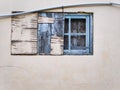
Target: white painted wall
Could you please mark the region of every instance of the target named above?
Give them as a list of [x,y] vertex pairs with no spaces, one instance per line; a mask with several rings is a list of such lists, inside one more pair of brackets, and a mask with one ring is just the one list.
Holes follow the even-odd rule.
[[[112,6],[92,6],[88,7],[84,7],[68,8],[64,10],[68,12],[74,11],[78,11],[93,12],[94,14],[94,27],[93,25],[94,32],[94,36],[93,34],[94,39],[93,44],[94,42],[94,55],[86,56],[32,56],[12,56],[10,55],[11,33],[11,18],[0,18],[0,90],[119,90],[120,88],[120,77],[119,79],[120,73],[119,69],[120,67],[120,47],[119,49],[120,43],[120,39],[119,41],[120,35],[120,7]],[[0,14],[7,13],[11,13],[11,11],[13,11],[24,10],[24,11],[43,8],[51,6],[55,6],[64,4],[83,3],[82,0],[68,0],[64,1],[58,0],[46,1],[48,0],[39,1],[41,0],[34,0],[28,1],[30,0],[20,1],[14,0],[10,1],[6,0],[1,0],[0,3]],[[105,1],[105,2],[110,1],[114,1],[118,2],[120,0],[99,0],[100,2]],[[95,1],[96,3],[96,0],[84,0],[84,2],[90,2]]]

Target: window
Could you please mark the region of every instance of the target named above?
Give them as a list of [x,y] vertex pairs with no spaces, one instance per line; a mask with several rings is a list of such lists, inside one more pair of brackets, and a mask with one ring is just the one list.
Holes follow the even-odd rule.
[[35,13],[27,14],[23,15],[13,16],[11,20],[12,20],[11,41],[11,54],[14,55],[90,55],[93,53],[93,49],[92,32],[93,34],[92,27],[92,14],[83,14],[65,13],[45,13],[47,12],[41,13]]
[[91,31],[92,33],[91,29],[92,31],[90,24],[91,26],[91,21],[90,23],[91,18],[90,15],[66,15],[65,18],[65,23],[64,38],[64,54],[74,54],[72,55],[81,54],[90,54],[92,49],[91,44],[92,44],[91,40],[92,42],[91,38],[92,40],[91,35],[92,37],[91,33],[92,35]]

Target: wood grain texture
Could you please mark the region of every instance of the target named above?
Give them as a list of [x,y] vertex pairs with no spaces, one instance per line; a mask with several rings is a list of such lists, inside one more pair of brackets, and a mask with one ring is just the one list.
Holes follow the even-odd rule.
[[64,34],[63,36],[64,28],[64,23],[63,14],[61,13],[54,13],[53,16],[55,20],[53,25],[52,26],[52,30],[50,31],[54,32],[51,37],[51,55],[62,55],[63,53],[63,43],[64,39],[63,38]]
[[39,54],[48,54],[46,55],[50,54],[50,47],[51,49],[50,44],[51,35],[50,26],[52,25],[48,24],[39,24],[38,28],[39,26],[38,33],[38,50]]
[[54,18],[44,17],[39,17],[38,19],[38,23],[54,23]]
[[11,54],[33,54],[37,53],[37,47],[36,49],[37,45],[37,15],[38,17],[37,13],[31,13],[33,14],[29,14],[14,16],[12,18],[12,27],[11,36],[12,34],[11,41],[11,46],[12,44],[11,48],[12,46],[11,51],[12,49],[11,53],[12,52]]
[[50,49],[51,49],[50,45],[51,33],[51,23],[54,23],[54,18],[51,17],[52,14],[51,13],[47,14],[49,13],[39,13],[39,17],[38,22],[39,23],[38,26],[38,53],[44,55],[49,55],[50,53]]
[[63,17],[64,17],[62,13],[54,13],[55,22],[54,23],[54,30],[56,35],[62,37],[63,36],[64,28],[64,21]]
[[18,28],[14,28],[12,34],[12,40],[21,41],[37,41],[37,30],[35,29],[24,29]]
[[[63,53],[63,35],[64,27],[64,23],[62,15],[62,13],[40,13],[39,16],[40,14],[39,20],[41,20],[37,22],[39,22],[38,37],[39,38],[38,41],[39,39],[38,44],[39,50],[39,54],[45,54],[58,55],[62,55]],[[54,19],[54,23],[53,21]]]
[[37,54],[37,48],[36,50],[37,46],[36,48],[36,42],[18,42],[14,41],[16,42],[12,42],[12,54]]
[[63,38],[61,37],[56,36],[52,36],[51,39],[51,55],[62,55],[63,53]]

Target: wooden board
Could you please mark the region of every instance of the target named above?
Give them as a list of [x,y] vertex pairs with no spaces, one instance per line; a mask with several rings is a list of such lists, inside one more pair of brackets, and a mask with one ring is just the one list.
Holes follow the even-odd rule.
[[37,41],[37,30],[35,29],[25,29],[17,28],[17,27],[13,29],[12,34],[12,40],[13,40],[16,41],[14,40],[19,41]]
[[50,31],[54,32],[52,36],[51,37],[51,54],[54,55],[62,55],[63,53],[63,40],[64,42],[63,38],[64,26],[64,22],[63,18],[62,13],[54,13],[53,16],[55,20],[53,25],[52,26],[52,30]]
[[51,33],[50,26],[52,25],[48,24],[39,24],[38,27],[39,27],[38,32],[38,50],[39,54],[48,54],[46,55],[50,54],[50,43]]
[[54,18],[43,17],[39,17],[38,19],[38,23],[42,23],[40,24],[45,23],[43,24],[48,23],[54,23]]
[[12,18],[12,28],[11,33],[12,37],[11,38],[11,48],[12,46],[11,50],[11,54],[37,54],[37,13],[31,13],[33,14],[29,14],[14,16]]
[[37,46],[36,42],[12,42],[12,54],[37,54],[37,50],[36,47],[37,49],[36,45]]
[[25,28],[33,28],[37,29],[38,16],[37,14],[29,14],[25,15],[25,17],[22,22],[22,27]]
[[56,36],[52,36],[51,39],[51,54],[54,55],[62,55],[63,53],[63,38],[61,37]]

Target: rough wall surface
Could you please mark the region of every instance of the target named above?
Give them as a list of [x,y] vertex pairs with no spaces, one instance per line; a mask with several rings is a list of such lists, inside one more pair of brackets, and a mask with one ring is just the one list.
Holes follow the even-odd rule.
[[[11,30],[11,18],[4,18],[0,19],[0,28],[1,26],[0,33],[0,90],[54,90],[119,90],[120,88],[120,77],[119,79],[120,73],[119,69],[120,67],[120,47],[119,49],[120,43],[119,37],[120,33],[120,24],[119,26],[120,20],[120,7],[104,6],[96,6],[92,7],[82,7],[68,8],[64,10],[70,12],[74,11],[76,12],[80,11],[93,12],[94,16],[94,36],[93,34],[94,42],[94,55],[88,56],[56,56],[58,57],[52,56],[44,56],[11,56],[10,53],[10,46],[11,42],[10,38]],[[45,0],[42,5],[42,6],[40,6],[41,2],[38,0],[34,0],[30,1],[28,0],[19,2],[15,0],[13,0],[14,2],[6,0],[1,0],[0,7],[0,13],[11,13],[13,9],[14,10],[28,10],[34,8],[39,8],[37,7],[43,8],[44,5],[50,6],[55,5],[55,3],[59,4],[60,1],[56,1],[54,0],[50,2],[46,3]],[[72,3],[82,2],[84,0],[70,0],[69,2]],[[103,1],[111,1],[109,0],[100,0]],[[86,1],[90,2],[92,1],[86,0],[84,1],[88,2]],[[110,0],[113,1],[120,1],[118,0]],[[67,3],[68,1],[63,1]],[[7,8],[5,7],[8,6]]]

